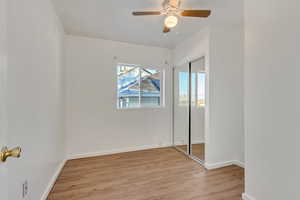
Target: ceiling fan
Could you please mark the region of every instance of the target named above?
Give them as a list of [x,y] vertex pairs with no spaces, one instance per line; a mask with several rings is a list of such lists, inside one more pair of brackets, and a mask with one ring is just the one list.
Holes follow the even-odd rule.
[[165,18],[163,32],[166,33],[170,32],[172,27],[173,29],[178,23],[179,18],[180,16],[187,17],[195,17],[206,18],[210,16],[211,12],[210,10],[185,10],[180,8],[181,0],[164,0],[163,5],[163,9],[160,11],[151,11],[133,12],[132,14],[135,16],[156,15],[161,15],[166,16]]

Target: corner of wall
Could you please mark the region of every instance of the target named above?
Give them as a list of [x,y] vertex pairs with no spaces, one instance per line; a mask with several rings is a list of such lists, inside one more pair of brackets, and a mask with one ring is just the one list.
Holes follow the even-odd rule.
[[245,193],[243,193],[242,196],[242,200],[257,200],[253,197],[252,197],[249,195]]
[[67,161],[65,158],[57,168],[55,172],[50,180],[48,185],[45,190],[41,198],[41,200],[47,200],[48,196],[50,193],[55,183],[61,172]]

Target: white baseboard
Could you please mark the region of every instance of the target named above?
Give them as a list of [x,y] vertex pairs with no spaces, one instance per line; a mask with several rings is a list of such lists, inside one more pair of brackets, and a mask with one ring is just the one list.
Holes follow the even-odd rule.
[[243,193],[242,196],[242,200],[257,200],[253,197],[252,197],[249,195],[245,193]]
[[[197,141],[193,141],[193,144],[205,144],[205,141],[203,140],[199,140]],[[187,145],[188,142],[175,142],[175,145]]]
[[245,168],[245,164],[243,162],[236,160],[234,160],[233,163],[233,165],[236,165],[242,168]]
[[67,160],[63,160],[59,166],[58,167],[51,179],[48,185],[41,198],[41,200],[47,200],[47,198],[53,187],[59,175],[65,164]]
[[233,165],[236,165],[242,168],[244,168],[244,164],[242,162],[235,160],[234,161],[230,161],[215,163],[205,163],[205,168],[209,170],[221,168]]
[[221,168],[233,165],[233,161],[225,161],[227,162],[212,163],[205,163],[205,168],[209,170]]
[[122,153],[136,151],[144,150],[157,148],[170,147],[172,146],[171,142],[170,144],[158,145],[147,145],[141,146],[131,147],[120,149],[111,150],[98,152],[93,152],[81,154],[68,155],[67,158],[68,160],[84,158],[100,156],[106,155],[110,155],[120,153]]

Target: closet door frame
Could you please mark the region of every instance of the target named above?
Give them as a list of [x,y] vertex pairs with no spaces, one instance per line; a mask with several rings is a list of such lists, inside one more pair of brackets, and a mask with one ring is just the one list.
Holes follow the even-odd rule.
[[189,114],[188,112],[189,120],[189,128],[188,132],[189,136],[188,135],[189,140],[188,151],[188,155],[192,155],[192,139],[191,133],[192,129],[191,131],[192,126],[191,128],[192,122],[190,121],[192,121],[191,117],[192,101],[192,93],[191,95],[192,89],[192,62],[189,62],[189,109],[188,110]]

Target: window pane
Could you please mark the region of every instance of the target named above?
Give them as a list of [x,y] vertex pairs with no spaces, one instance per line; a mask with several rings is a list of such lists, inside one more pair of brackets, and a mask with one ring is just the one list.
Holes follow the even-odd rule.
[[161,88],[160,79],[161,75],[160,71],[152,69],[142,68],[141,69],[141,106],[144,107],[155,107],[160,106],[160,91],[161,93],[160,86]]
[[140,93],[139,89],[140,89],[139,83],[140,71],[138,67],[120,66],[119,65],[117,69],[118,79],[118,107],[121,108],[132,108],[139,107],[139,97]]

